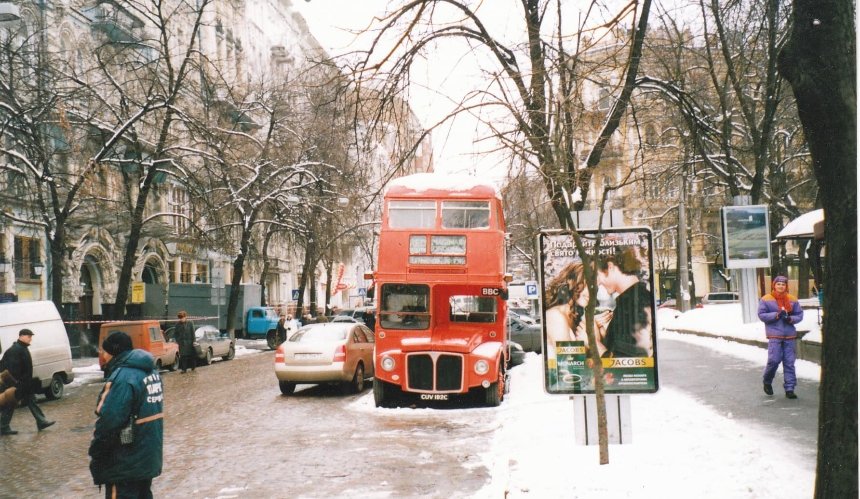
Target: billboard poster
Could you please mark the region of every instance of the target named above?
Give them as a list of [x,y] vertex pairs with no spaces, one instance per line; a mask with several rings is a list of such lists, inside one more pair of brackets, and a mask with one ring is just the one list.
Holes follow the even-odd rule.
[[[603,229],[598,242],[598,231],[579,231],[585,251],[593,259],[597,273],[597,303],[594,319],[596,345],[603,365],[605,393],[612,394],[653,393],[659,388],[656,352],[656,331],[653,274],[652,232],[648,227]],[[545,389],[549,394],[595,394],[593,365],[587,337],[585,311],[590,295],[586,284],[582,257],[576,247],[571,233],[560,231],[543,231],[537,239],[541,258],[541,306],[543,333]]]
[[768,209],[766,205],[750,205],[748,206],[728,206],[721,209],[723,237],[724,268],[731,269],[770,267],[770,235],[768,215]]

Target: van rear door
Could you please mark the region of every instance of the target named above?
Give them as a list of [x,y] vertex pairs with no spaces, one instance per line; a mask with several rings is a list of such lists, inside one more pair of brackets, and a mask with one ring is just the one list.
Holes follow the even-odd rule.
[[150,346],[150,351],[153,356],[164,363],[165,348],[163,336],[159,327],[155,325],[148,326],[148,330]]

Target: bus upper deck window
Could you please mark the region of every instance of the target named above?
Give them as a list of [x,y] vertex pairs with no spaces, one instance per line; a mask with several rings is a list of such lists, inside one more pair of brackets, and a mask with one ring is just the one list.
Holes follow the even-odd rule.
[[480,229],[489,228],[489,221],[490,207],[488,201],[442,201],[442,228],[469,229]]
[[388,207],[388,225],[392,228],[435,228],[436,206],[435,201],[390,200]]

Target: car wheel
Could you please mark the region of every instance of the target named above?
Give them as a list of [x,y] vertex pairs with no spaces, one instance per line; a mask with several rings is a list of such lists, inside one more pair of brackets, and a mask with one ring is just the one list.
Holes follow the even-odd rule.
[[[177,354],[174,358],[173,362],[168,368],[169,371],[175,371],[178,366],[179,360],[179,355]],[[160,370],[161,368],[161,362],[159,360],[158,364]]]
[[163,370],[162,369],[162,363],[160,359],[156,360],[156,369],[159,371]]
[[296,383],[285,381],[279,381],[279,386],[280,390],[283,395],[289,395],[295,392]]
[[62,378],[59,374],[54,374],[52,378],[51,382],[45,392],[47,399],[52,400],[60,399],[64,393],[64,383]]
[[269,331],[266,338],[267,340],[267,345],[270,350],[272,350],[276,349],[278,345],[277,342],[277,335],[275,331]]
[[344,382],[342,385],[342,389],[344,394],[353,393],[360,393],[364,388],[364,370],[363,366],[360,362],[356,368],[353,378],[350,382]]
[[208,349],[207,350],[205,356],[202,362],[204,366],[205,365],[210,365],[212,361],[213,353],[211,349],[212,348]]
[[226,355],[221,358],[226,361],[228,360],[232,360],[235,356],[235,349],[233,345],[230,345],[228,352]]

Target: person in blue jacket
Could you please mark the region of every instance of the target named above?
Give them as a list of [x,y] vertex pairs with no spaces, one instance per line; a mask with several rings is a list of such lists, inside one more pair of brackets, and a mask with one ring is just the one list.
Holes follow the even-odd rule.
[[796,349],[796,329],[794,325],[802,321],[803,311],[797,299],[788,293],[788,279],[784,276],[776,276],[772,282],[772,291],[761,298],[758,308],[758,318],[765,323],[765,330],[768,341],[768,360],[763,375],[763,384],[764,392],[768,395],[773,395],[772,381],[781,362],[783,366],[785,396],[790,399],[796,399],[795,389],[797,384],[795,371]]
[[[153,478],[161,475],[163,455],[163,385],[153,357],[145,350],[133,349],[130,337],[125,332],[114,332],[103,341],[102,348],[109,360],[105,366],[107,381],[98,398],[96,412],[98,417],[89,450],[91,474],[96,485],[106,485],[106,498],[152,498],[151,485]],[[133,437],[131,442],[120,438],[120,431],[131,423]]]

